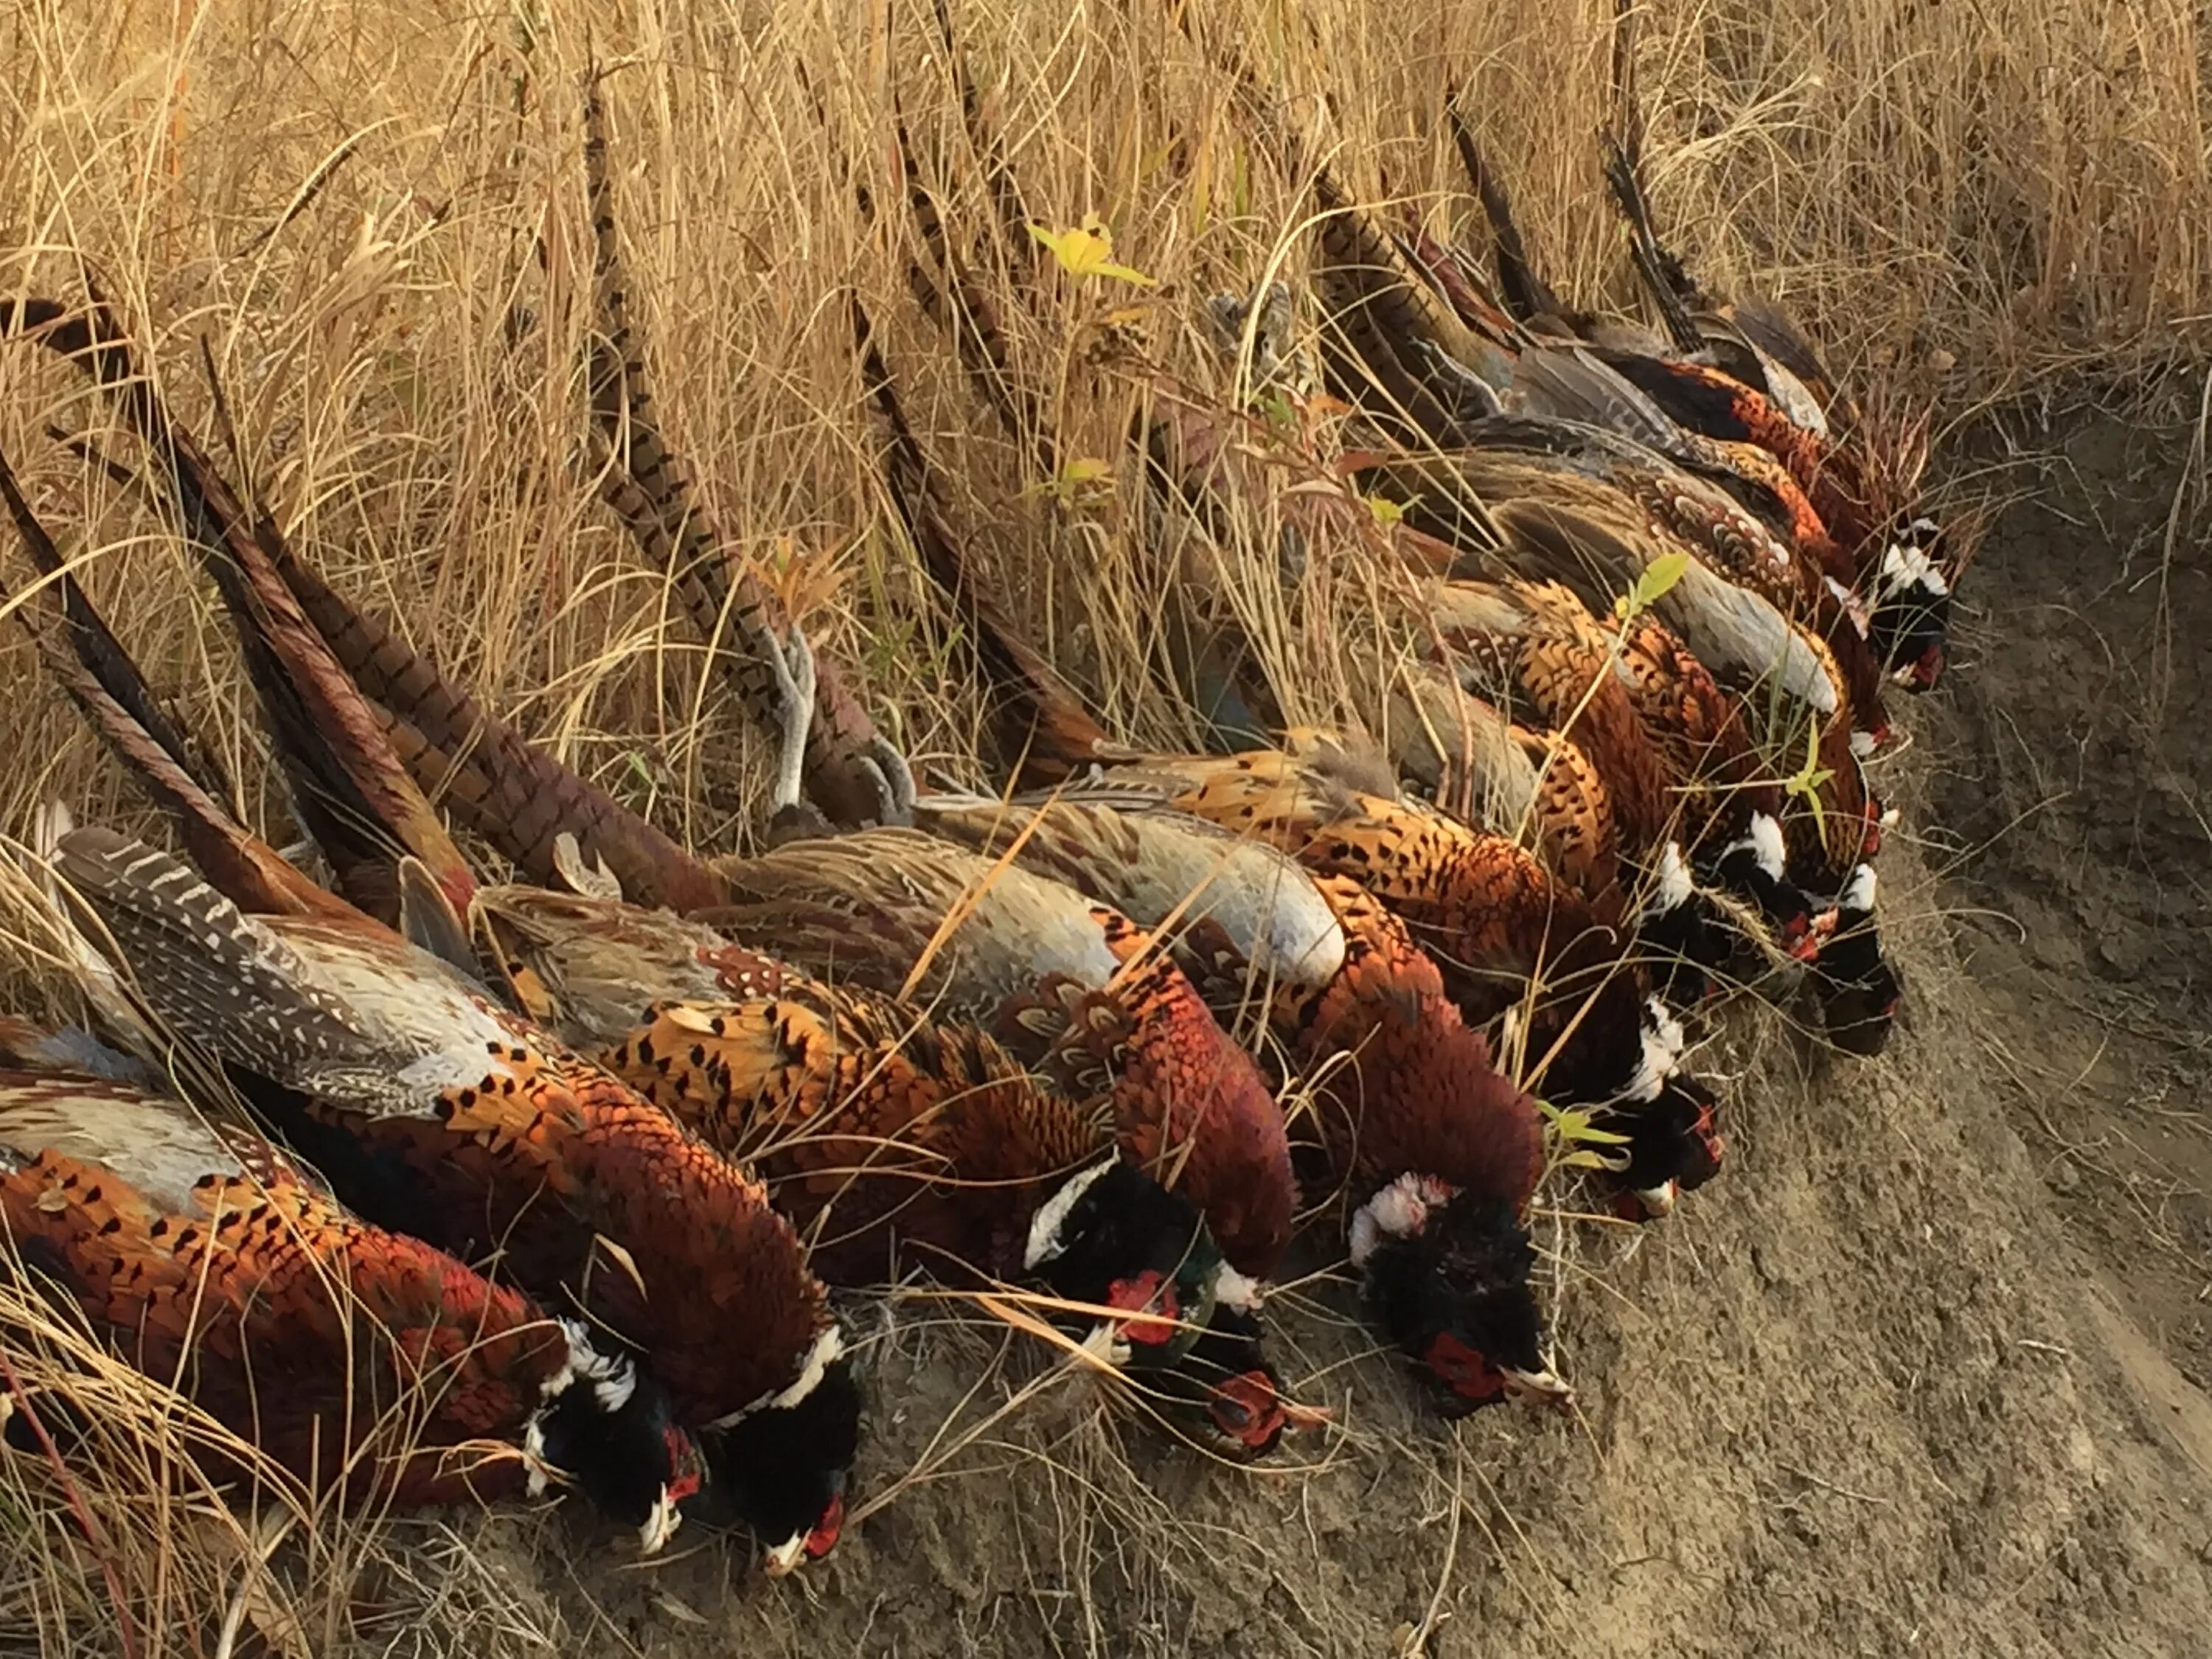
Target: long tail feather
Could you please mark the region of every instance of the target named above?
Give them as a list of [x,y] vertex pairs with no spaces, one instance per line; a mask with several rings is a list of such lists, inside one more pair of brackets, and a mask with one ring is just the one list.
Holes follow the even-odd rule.
[[[276,574],[275,559],[285,546],[281,529],[265,514],[252,514],[191,438],[173,422],[150,381],[137,372],[127,340],[103,305],[95,303],[43,336],[45,343],[77,360],[119,397],[126,416],[169,479],[181,523],[221,592],[239,630],[241,649],[291,783],[295,809],[338,874],[341,887],[373,915],[397,915],[392,868],[404,854],[421,859],[459,913],[474,889],[465,862],[383,740],[374,717],[320,642]],[[139,681],[110,633],[99,639],[74,629],[81,659],[96,679],[106,665],[114,684]],[[133,721],[196,784],[181,733]],[[145,705],[126,691],[121,707],[134,714]]]
[[[601,495],[651,562],[669,573],[683,606],[725,668],[744,707],[763,731],[780,735],[783,728],[777,678],[769,665],[786,618],[781,604],[749,570],[732,574],[722,550],[725,543],[692,494],[689,473],[660,431],[641,337],[631,320],[607,167],[605,118],[595,73],[585,79],[585,159],[594,237],[594,286],[601,326],[593,334],[589,376],[593,417],[617,463],[601,469]],[[836,665],[825,659],[817,660],[817,717],[809,726],[805,777],[808,795],[832,822],[855,825],[879,816],[884,806],[866,757],[884,741]],[[726,639],[740,647],[734,654],[720,648]]]
[[865,312],[856,296],[852,302],[855,338],[869,392],[890,436],[884,467],[890,497],[927,570],[966,628],[976,669],[1000,699],[1001,738],[1010,757],[1020,757],[1036,781],[1049,781],[1097,757],[1110,741],[1039,653],[1020,636],[1000,606],[973,577],[963,548],[944,519],[926,455],[908,421]]
[[1446,112],[1461,163],[1482,207],[1492,232],[1500,292],[1515,317],[1524,323],[1537,317],[1565,314],[1559,296],[1536,271],[1514,216],[1509,192],[1486,161],[1455,96],[1447,101]]
[[574,836],[587,860],[603,860],[634,902],[686,910],[717,902],[722,890],[707,867],[646,820],[588,782],[483,706],[380,621],[357,608],[289,550],[277,568],[304,612],[362,692],[386,712],[392,744],[417,783],[540,884],[553,884],[561,876],[556,842],[563,833]]
[[317,992],[306,966],[283,940],[222,895],[185,860],[105,828],[88,826],[64,836],[56,858],[57,871],[98,918],[134,971],[138,990],[165,1025],[269,1075],[286,1075],[307,1058],[338,1065],[365,1047],[342,1010]]
[[69,573],[64,557],[25,498],[4,456],[0,454],[0,489],[33,564],[58,592],[61,613],[79,663],[98,685],[204,794],[219,800],[229,794],[228,784],[213,762],[152,692],[121,644]]
[[1669,335],[1678,349],[1686,353],[1698,353],[1706,342],[1691,311],[1702,297],[1684,267],[1659,243],[1637,169],[1619,140],[1608,133],[1603,139],[1605,173],[1610,190],[1630,228],[1632,254],[1642,281],[1660,310]]
[[[160,715],[144,678],[74,580],[64,569],[53,576],[73,652],[64,648],[34,622],[33,608],[25,606],[21,617],[50,671],[109,746],[177,825],[192,859],[214,885],[246,909],[265,914],[311,915],[352,914],[351,908],[319,887],[240,824],[189,764],[190,747],[175,725]],[[3,457],[0,457],[0,489],[27,544],[52,545],[24,499]],[[141,718],[141,709],[157,710],[152,724]]]

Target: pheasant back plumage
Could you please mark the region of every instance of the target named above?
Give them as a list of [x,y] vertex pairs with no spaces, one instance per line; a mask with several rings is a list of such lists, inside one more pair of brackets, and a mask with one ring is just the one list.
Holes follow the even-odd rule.
[[939,1024],[885,997],[785,973],[775,994],[723,1002],[671,1002],[599,1057],[609,1070],[717,1147],[764,1173],[781,1207],[812,1240],[815,1269],[834,1282],[879,1283],[896,1258],[893,1237],[991,1275],[1010,1276],[1019,1269],[1022,1243],[1035,1209],[1072,1172],[1113,1147],[1113,1126],[1105,1115],[1041,1087],[994,1040],[971,1027]]
[[1358,1202],[1383,1183],[1408,1172],[1434,1176],[1460,1188],[1524,1206],[1542,1170],[1541,1126],[1533,1100],[1498,1070],[1487,1039],[1465,1024],[1434,960],[1418,946],[1403,921],[1354,881],[1325,875],[1316,881],[1338,917],[1347,942],[1343,966],[1322,993],[1303,996],[1295,1012],[1302,1051],[1310,1057],[1345,1056],[1318,1105],[1321,1135],[1331,1176]]
[[[301,1478],[319,1483],[344,1477],[349,1500],[380,1496],[404,1504],[443,1503],[519,1490],[528,1473],[513,1445],[568,1361],[566,1337],[517,1290],[494,1285],[426,1243],[357,1222],[255,1137],[209,1129],[183,1107],[101,1079],[0,1072],[0,1208],[16,1251],[51,1293],[64,1297],[142,1371],[179,1382],[211,1416]],[[372,1435],[400,1434],[374,1457],[346,1467]],[[232,1460],[207,1447],[223,1474]]]
[[1125,1150],[1202,1208],[1224,1253],[1246,1273],[1270,1268],[1287,1240],[1293,1196],[1280,1115],[1251,1060],[1223,1034],[1198,994],[1143,928],[1067,887],[910,830],[875,830],[827,840],[794,842],[719,866],[732,902],[697,918],[837,984],[851,979],[887,993],[916,992],[929,1005],[982,1026],[1053,1085],[1078,1101],[1111,1100]]
[[426,1237],[466,1257],[499,1249],[522,1284],[544,1296],[574,1297],[647,1351],[690,1420],[714,1419],[787,1385],[829,1318],[820,1285],[808,1274],[796,1237],[769,1206],[764,1190],[652,1106],[518,1017],[498,1009],[452,968],[368,921],[245,916],[170,856],[102,831],[82,830],[64,840],[60,862],[139,969],[143,995],[168,1025],[263,1081],[260,1098],[361,1213]]

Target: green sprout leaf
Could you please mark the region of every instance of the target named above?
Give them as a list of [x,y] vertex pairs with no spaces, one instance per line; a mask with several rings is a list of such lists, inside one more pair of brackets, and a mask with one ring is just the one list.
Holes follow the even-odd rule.
[[1819,791],[1835,776],[1834,770],[1818,766],[1820,732],[1818,719],[1808,722],[1806,757],[1799,769],[1784,782],[1788,796],[1803,801],[1813,813],[1817,833],[1825,837],[1824,812]]
[[1688,568],[1689,556],[1686,552],[1678,551],[1660,556],[1641,570],[1630,592],[1615,599],[1615,617],[1625,623],[1650,609],[1680,581]]

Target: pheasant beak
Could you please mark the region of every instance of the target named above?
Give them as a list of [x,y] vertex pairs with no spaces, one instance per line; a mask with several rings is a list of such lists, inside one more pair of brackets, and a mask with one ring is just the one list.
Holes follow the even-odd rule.
[[1553,1369],[1548,1366],[1540,1371],[1532,1372],[1501,1366],[1508,1397],[1517,1404],[1532,1407],[1563,1410],[1571,1404],[1575,1397],[1573,1388],[1559,1377]]
[[781,1543],[767,1550],[763,1554],[763,1569],[765,1575],[774,1579],[787,1576],[795,1570],[805,1558],[807,1537],[805,1534],[794,1534]]
[[676,1496],[665,1486],[639,1530],[641,1556],[649,1558],[659,1553],[677,1533],[683,1521]]
[[1647,1218],[1660,1219],[1668,1217],[1675,1208],[1679,1194],[1679,1183],[1672,1178],[1655,1188],[1634,1189],[1632,1195],[1642,1207]]
[[1820,934],[1811,926],[1801,924],[1785,937],[1787,954],[1796,961],[1808,964],[1817,962],[1820,956],[1821,941]]

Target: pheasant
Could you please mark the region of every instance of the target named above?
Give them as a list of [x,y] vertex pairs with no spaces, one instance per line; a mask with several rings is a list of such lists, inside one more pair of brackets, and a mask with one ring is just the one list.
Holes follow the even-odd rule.
[[[255,593],[273,613],[293,599],[357,692],[384,706],[396,759],[426,791],[452,783],[457,812],[536,880],[559,875],[554,848],[563,831],[575,835],[585,862],[605,862],[626,894],[696,915],[713,907],[721,932],[788,962],[897,994],[922,961],[949,975],[947,1010],[984,1026],[1079,1099],[1110,1091],[1127,1150],[1145,1163],[1170,1162],[1231,1262],[1264,1275],[1286,1243],[1295,1194],[1280,1115],[1249,1059],[1226,1040],[1182,975],[1122,917],[1016,872],[1002,883],[984,861],[958,856],[926,837],[871,830],[847,842],[784,846],[756,860],[700,861],[507,728],[380,627],[350,608],[274,533],[262,537]],[[775,666],[787,738],[775,800],[785,813],[799,804],[813,699],[812,653],[800,657],[810,683],[799,686],[780,651]],[[747,881],[759,896],[795,881],[813,908],[814,944],[828,954],[810,963],[779,918],[747,917]],[[881,902],[878,930],[853,938],[846,916]],[[949,915],[967,918],[954,948],[939,951],[936,933]],[[838,871],[854,884],[843,898],[821,887]],[[312,757],[287,744],[288,764]],[[252,609],[233,607],[240,623],[252,626]]]
[[[1618,643],[1573,593],[1557,583],[1433,583],[1424,595],[1428,617],[1443,647],[1486,688],[1501,686],[1538,719],[1571,732],[1605,777],[1624,833],[1640,853],[1657,852],[1663,870],[1678,818],[1693,863],[1757,906],[1792,953],[1809,960],[1811,908],[1784,877],[1779,793],[1755,791],[1756,761],[1735,712],[1710,680],[1676,681],[1667,696],[1660,665],[1686,672],[1694,664],[1654,620],[1634,618]],[[1762,845],[1775,851],[1765,864],[1756,856]]]
[[[1249,1305],[1254,1290],[1227,1268],[1191,1208],[1131,1168],[1099,1176],[1097,1161],[1114,1146],[1091,1105],[1049,1095],[981,1031],[924,1018],[850,985],[834,989],[665,914],[524,889],[476,888],[469,905],[491,951],[448,950],[453,960],[489,967],[526,1012],[546,1018],[687,1127],[732,1154],[758,1153],[784,1210],[817,1224],[833,1192],[838,1196],[836,1246],[815,1258],[848,1282],[878,1282],[890,1257],[886,1223],[938,1255],[1031,1273],[1069,1301],[1145,1310],[1158,1298],[1183,1317],[1129,1319],[1118,1328],[1149,1336],[1134,1357],[1158,1366],[1178,1358],[1219,1295]],[[256,545],[230,554],[252,602],[231,607],[265,707],[313,710],[278,727],[279,752],[301,799],[336,792],[354,778],[374,779],[351,832],[388,858],[416,852],[434,814],[377,726],[376,715],[299,606],[281,571],[306,574],[272,523],[263,523]],[[1247,1450],[1269,1450],[1289,1418],[1282,1407],[1255,1414],[1251,1402],[1275,1381],[1256,1339],[1243,1344],[1238,1399],[1218,1401],[1233,1442]],[[555,776],[550,800],[580,804],[576,821],[604,829],[617,810],[571,777]],[[855,1119],[891,1166],[872,1168],[852,1141],[823,1133]],[[423,696],[436,708],[448,689],[423,677]],[[1060,1220],[1030,1237],[1033,1217],[1049,1209]],[[136,674],[110,639],[118,678]],[[209,470],[210,497],[229,500]],[[449,846],[440,831],[422,854]]]
[[1654,525],[1697,552],[1717,574],[1764,598],[1785,616],[1804,619],[1826,647],[1850,705],[1855,729],[1867,733],[1870,747],[1887,740],[1887,721],[1882,702],[1883,675],[1850,589],[1823,565],[1816,551],[1774,531],[1720,485],[1638,441],[1580,421],[1500,416],[1468,426],[1464,434],[1470,445],[1544,460],[1608,486],[1643,507]]
[[[1688,454],[1732,475],[1735,489],[1756,507],[1763,495],[1833,580],[1867,593],[1874,653],[1908,690],[1925,690],[1941,677],[1949,592],[1941,558],[1941,527],[1906,507],[1881,531],[1860,447],[1847,439],[1863,425],[1860,413],[1801,331],[1770,304],[1751,300],[1714,304],[1656,237],[1632,155],[1608,138],[1607,181],[1629,225],[1634,263],[1667,320],[1673,346],[1609,329],[1584,316],[1556,331],[1582,359],[1654,401],[1677,437],[1691,441]],[[1522,318],[1562,313],[1556,297],[1532,271],[1507,198],[1488,177],[1455,112],[1455,135],[1492,227],[1506,299]],[[1527,408],[1589,418],[1586,380],[1565,407],[1546,398],[1560,386],[1537,387],[1544,351],[1527,354],[1507,371]],[[1756,460],[1762,451],[1784,465],[1780,478]],[[1507,384],[1487,362],[1480,366],[1502,393]],[[1648,428],[1630,434],[1650,441]]]
[[[1311,876],[1263,842],[1243,840],[1105,785],[1008,800],[923,796],[915,805],[917,827],[1054,877],[1163,931],[1182,966],[1224,1020],[1257,1000],[1266,1007],[1269,1030],[1293,1061],[1317,1075],[1321,1176],[1355,1200],[1352,1236],[1366,1237],[1379,1203],[1404,1235],[1368,1284],[1389,1335],[1463,1401],[1560,1400],[1568,1392],[1540,1357],[1541,1327],[1527,1285],[1528,1251],[1519,1222],[1541,1170],[1541,1128],[1533,1103],[1495,1071],[1486,1039],[1463,1024],[1436,967],[1395,917],[1350,880]],[[1454,1232],[1498,1235],[1474,1277],[1437,1285],[1420,1297],[1384,1283],[1391,1274],[1451,1276],[1458,1267],[1436,1248]],[[1385,1200],[1405,1181],[1441,1194],[1437,1232],[1420,1244],[1419,1221]],[[1398,1317],[1408,1300],[1449,1308],[1450,1365],[1435,1363],[1444,1333]]]
[[1931,689],[1942,672],[1952,586],[1945,568],[1945,536],[1938,523],[1908,505],[1885,519],[1866,499],[1874,493],[1852,452],[1798,426],[1761,393],[1706,365],[1592,348],[1590,355],[1644,392],[1679,425],[1717,440],[1763,448],[1781,461],[1835,543],[1850,555],[1870,604],[1869,637],[1895,682],[1915,692]]
[[670,1389],[678,1420],[704,1428],[715,1474],[782,1571],[833,1545],[858,1427],[859,1399],[842,1339],[796,1237],[757,1186],[623,1085],[489,1002],[471,981],[363,918],[246,915],[175,857],[100,830],[80,830],[63,839],[57,866],[137,970],[142,996],[161,1022],[222,1059],[349,1204],[467,1259],[498,1248],[522,1285],[576,1297],[582,1309],[646,1354]]
[[[666,1544],[702,1485],[702,1463],[659,1387],[619,1352],[601,1352],[583,1322],[550,1318],[518,1290],[492,1284],[430,1245],[358,1221],[264,1140],[115,1079],[38,1066],[13,1032],[0,1060],[0,1213],[15,1255],[45,1294],[79,1312],[125,1358],[158,1382],[179,1381],[202,1411],[295,1478],[315,1487],[340,1486],[349,1504],[434,1505],[544,1490],[549,1468],[577,1482],[605,1514],[635,1527],[647,1554]],[[254,1478],[218,1441],[193,1437],[194,1454],[212,1479]],[[395,1413],[408,1424],[408,1447],[391,1456],[372,1443]],[[46,1047],[82,1052],[58,1034],[33,1034]]]
[[[1814,806],[1788,799],[1753,747],[1739,707],[1680,641],[1651,617],[1632,620],[1626,632],[1620,665],[1622,679],[1678,766],[1713,781],[1733,836],[1721,854],[1718,878],[1750,896],[1769,919],[1802,914],[1807,890],[1838,896],[1858,884],[1866,903],[1846,920],[1838,908],[1811,917],[1805,933],[1784,925],[1797,955],[1808,936],[1814,943],[1814,987],[1832,1029],[1854,1034],[1858,1052],[1872,1053],[1883,1042],[1899,994],[1896,975],[1881,955],[1874,918],[1872,871],[1864,865],[1879,849],[1882,809],[1868,792],[1847,735],[1833,722],[1821,733],[1810,785]],[[1830,959],[1839,922],[1850,942],[1847,954]]]
[[878,410],[892,435],[886,462],[892,501],[931,574],[967,613],[978,667],[1000,700],[1000,746],[1024,757],[1032,781],[1048,783],[1103,767],[1103,782],[1276,847],[1317,874],[1350,878],[1406,920],[1473,1024],[1484,1024],[1516,1001],[1531,975],[1547,986],[1534,1022],[1539,1036],[1561,1042],[1549,1075],[1553,1085],[1607,1102],[1626,1096],[1632,1139],[1631,1177],[1656,1211],[1670,1206],[1676,1181],[1695,1186],[1718,1166],[1710,1091],[1676,1070],[1682,1034],[1670,1014],[1644,994],[1634,969],[1617,973],[1621,943],[1591,915],[1588,903],[1513,843],[1345,782],[1345,751],[1322,742],[1301,754],[1261,750],[1232,757],[1143,756],[1116,748],[975,583],[929,486],[927,466],[878,355],[868,345],[862,356]]
[[[148,702],[143,683],[104,627],[72,629],[86,663],[49,650],[48,661],[90,720],[184,826],[187,844],[212,849],[198,867],[100,829],[76,830],[61,840],[56,862],[135,971],[139,994],[161,1023],[222,1060],[352,1209],[470,1260],[499,1249],[526,1290],[568,1297],[641,1351],[670,1392],[678,1422],[704,1430],[717,1486],[769,1547],[768,1565],[779,1572],[833,1546],[859,1426],[859,1396],[842,1337],[795,1236],[754,1182],[628,1089],[491,1000],[477,981],[317,886],[232,819],[127,710]],[[0,461],[0,489],[43,563],[52,546]],[[67,614],[90,617],[89,604],[61,577]],[[665,1294],[672,1284],[702,1300],[703,1320]]]
[[[698,921],[601,897],[499,885],[479,890],[477,926],[540,1017],[705,1139],[762,1172],[777,1203],[813,1241],[811,1266],[832,1284],[879,1285],[897,1265],[1036,1280],[1069,1303],[1127,1310],[1120,1327],[1133,1366],[1182,1369],[1201,1332],[1254,1308],[1255,1289],[1225,1265],[1195,1209],[1115,1155],[1114,1126],[1101,1112],[1047,1089],[988,1036],[850,983],[834,986],[735,945]],[[1297,1413],[1275,1399],[1279,1383],[1255,1324],[1238,1346],[1232,1393],[1195,1392],[1225,1445],[1265,1453]]]

